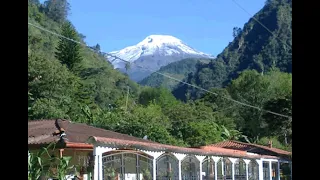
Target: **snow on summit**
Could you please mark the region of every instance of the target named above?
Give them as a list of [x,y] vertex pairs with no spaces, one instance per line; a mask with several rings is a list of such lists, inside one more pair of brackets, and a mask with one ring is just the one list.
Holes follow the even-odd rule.
[[[184,43],[179,39],[169,35],[150,35],[136,45],[127,47],[119,51],[113,51],[109,53],[115,56],[119,57],[128,61],[132,62],[136,60],[140,57],[143,56],[152,55],[158,51],[160,51],[162,55],[166,56],[169,55],[169,56],[173,54],[173,53],[180,54],[178,53],[194,54],[196,55],[213,57],[209,55],[195,50]],[[113,58],[109,57],[111,61],[111,63]]]
[[[147,67],[153,70],[157,70],[161,67],[173,62],[181,60],[185,58],[213,58],[213,56],[204,53],[196,50],[186,44],[179,39],[175,37],[168,35],[150,35],[136,45],[127,47],[121,50],[109,52],[109,54],[140,65],[144,67]],[[122,61],[106,55],[106,58],[113,64],[114,68],[120,69],[120,70],[125,68],[125,63]],[[137,78],[133,78],[133,80],[137,80]],[[136,74],[140,72],[136,72]]]

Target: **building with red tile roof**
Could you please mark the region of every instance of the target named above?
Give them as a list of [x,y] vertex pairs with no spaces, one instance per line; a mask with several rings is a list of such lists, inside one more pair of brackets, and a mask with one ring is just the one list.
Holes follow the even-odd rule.
[[[273,169],[268,173],[271,178],[273,170],[278,173],[273,175],[280,178],[280,163],[290,163],[290,159],[291,153],[286,151],[270,147],[234,141],[227,141],[202,147],[194,148],[181,147],[163,144],[144,139],[91,126],[62,119],[55,119],[51,120],[34,120],[28,122],[28,143],[30,152],[36,150],[53,142],[55,142],[61,156],[74,156],[73,164],[85,164],[86,168],[94,170],[88,173],[95,179],[100,180],[111,177],[106,170],[112,169],[113,174],[117,174],[117,179],[128,179],[124,176],[132,177],[136,179],[147,178],[142,172],[148,171],[152,179],[166,179],[171,178],[179,180],[192,178],[202,180],[210,177],[221,178],[239,179],[241,177],[245,177],[262,180],[264,169]],[[133,168],[126,165],[129,157],[136,162]],[[151,168],[142,170],[139,164],[148,164]],[[187,173],[181,170],[186,167],[190,167]],[[119,159],[115,165],[114,161],[114,157]],[[245,172],[240,170],[243,165]],[[77,159],[83,159],[80,163]],[[214,168],[218,166],[223,168]],[[276,166],[272,165],[276,162]]]

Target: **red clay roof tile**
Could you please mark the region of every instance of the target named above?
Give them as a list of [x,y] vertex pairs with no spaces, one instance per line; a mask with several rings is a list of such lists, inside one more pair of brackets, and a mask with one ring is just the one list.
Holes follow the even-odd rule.
[[254,144],[247,143],[235,141],[229,140],[231,141],[225,141],[210,145],[207,146],[210,147],[217,147],[231,149],[246,151],[250,151],[250,150],[259,148],[263,150],[269,151],[269,152],[281,155],[289,155],[293,153],[287,151],[275,148],[272,148],[265,146]]
[[66,143],[73,147],[74,145],[81,144],[81,147],[85,147],[89,148],[93,145],[87,145],[83,144],[89,142],[95,144],[105,144],[119,148],[132,148],[149,150],[154,151],[162,151],[182,153],[196,154],[201,155],[209,155],[226,156],[235,157],[258,158],[263,156],[255,155],[248,155],[246,151],[240,150],[229,149],[220,147],[210,146],[206,146],[198,148],[188,148],[162,144],[148,140],[127,135],[118,133],[111,131],[86,125],[86,124],[75,123],[65,120],[57,120],[60,123],[56,123],[56,120],[37,120],[35,121],[28,121],[28,144],[48,144],[54,141],[58,141],[59,136],[53,134],[63,126],[66,134]]
[[[79,123],[74,123],[70,121],[66,120],[58,120],[61,122],[58,124],[63,124],[63,128],[65,129],[66,137],[66,142],[81,143],[85,143],[90,136],[97,136],[114,138],[119,139],[136,141],[145,142],[153,142],[148,140],[128,135],[115,132]],[[49,143],[53,141],[57,141],[60,136],[54,135],[55,131],[59,130],[55,123],[57,120],[34,120],[28,122],[28,144],[44,144]]]

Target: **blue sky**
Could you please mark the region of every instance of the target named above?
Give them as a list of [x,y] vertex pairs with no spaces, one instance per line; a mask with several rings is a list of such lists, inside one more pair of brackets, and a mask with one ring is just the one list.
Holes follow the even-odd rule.
[[[234,26],[242,27],[251,17],[230,0],[69,0],[71,7],[71,12],[69,19],[74,24],[78,31],[86,36],[86,42],[90,45],[100,44],[102,51],[107,52],[115,50],[119,50],[128,46],[137,44],[150,34],[162,34],[175,36],[194,48],[203,52],[215,55],[219,54],[232,40],[232,30]],[[235,0],[240,4],[249,12],[253,15],[263,7],[265,0]]]

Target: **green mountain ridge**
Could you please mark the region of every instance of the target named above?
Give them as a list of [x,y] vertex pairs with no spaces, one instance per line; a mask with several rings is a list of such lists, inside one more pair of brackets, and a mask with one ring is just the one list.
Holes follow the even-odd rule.
[[[215,61],[197,67],[197,70],[193,73],[188,74],[185,78],[186,81],[206,89],[224,87],[232,81],[230,80],[237,78],[240,72],[249,69],[254,69],[261,73],[267,72],[271,69],[275,67],[279,68],[281,71],[291,73],[292,71],[292,51],[291,47],[292,43],[292,0],[268,0],[265,6],[248,21],[244,26],[242,30],[238,29],[235,33],[235,38],[217,57]],[[173,94],[179,99],[186,100],[189,98],[196,99],[202,96],[203,92],[184,84],[180,83],[177,88],[173,90]],[[272,34],[256,21],[257,20],[269,29],[272,33]]]
[[[181,80],[187,75],[190,73],[195,72],[196,68],[200,62],[200,64],[206,64],[210,62],[212,60],[208,59],[188,58],[175,62],[174,62],[160,68],[157,72],[162,73],[175,78]],[[137,82],[141,85],[153,87],[163,87],[172,90],[179,82],[176,81],[168,78],[155,72],[151,74],[151,75],[144,79],[139,82]]]

